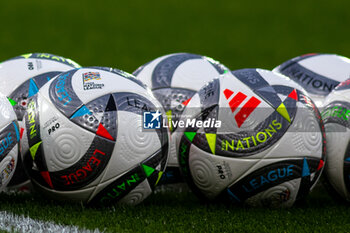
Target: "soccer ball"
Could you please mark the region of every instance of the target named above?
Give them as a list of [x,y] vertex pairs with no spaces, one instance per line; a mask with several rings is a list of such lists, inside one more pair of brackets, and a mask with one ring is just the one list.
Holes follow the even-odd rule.
[[326,132],[327,146],[327,162],[325,168],[326,180],[331,192],[337,196],[339,196],[344,200],[350,201],[350,130],[349,126],[350,104],[350,80],[346,80],[338,85],[328,96],[325,101],[325,105],[322,114],[322,119],[323,117]]
[[324,99],[339,83],[349,78],[350,72],[350,60],[345,57],[333,54],[320,54],[315,53],[311,54],[306,54],[292,59],[275,68],[274,71],[285,75],[300,84],[308,93],[318,107],[322,106]]
[[[161,116],[162,112],[161,106],[148,89],[131,75],[116,69],[94,67],[71,70],[61,74],[51,81],[44,85],[34,97],[30,99],[25,117],[26,131],[29,141],[30,153],[25,154],[24,164],[32,180],[33,185],[45,194],[55,199],[76,201],[93,205],[106,205],[117,202],[131,204],[138,204],[150,194],[161,177],[166,165],[168,149],[168,133],[167,128],[162,126]],[[150,130],[143,124],[142,118],[150,122]]]
[[202,199],[214,201],[218,200],[255,206],[282,207],[290,207],[295,201],[304,197],[316,183],[323,169],[325,144],[323,126],[318,109],[300,86],[284,76],[263,69],[244,69],[228,73],[202,87],[200,91],[194,95],[184,111],[183,116],[193,116],[182,119],[188,127],[177,137],[178,158],[183,176],[194,192]]
[[[69,70],[80,66],[72,60],[58,56],[46,53],[30,53],[13,58],[0,63],[0,92],[7,96],[15,111],[18,120],[21,136],[23,133],[24,127],[23,118],[27,105],[28,98],[36,94],[38,90],[42,86],[49,80],[61,72]],[[14,176],[8,186],[14,188],[23,186],[28,180],[28,178],[24,171],[21,161],[21,157],[20,155],[18,165],[16,168]],[[26,138],[20,142],[26,147],[27,142]]]
[[2,94],[0,94],[0,192],[4,191],[13,176],[16,166],[18,166],[19,149],[20,145],[19,146],[20,137],[19,133],[18,124],[15,113],[10,103],[6,97]]
[[[152,91],[154,95],[163,106],[166,112],[172,137],[175,137],[177,126],[177,121],[179,120],[184,109],[191,98],[203,85],[222,74],[229,71],[225,66],[214,60],[208,57],[194,54],[184,53],[176,53],[160,57],[140,67],[133,73],[136,77],[147,85]],[[175,143],[171,143],[168,166],[164,175],[161,181],[162,184],[166,184],[183,182],[179,170]]]

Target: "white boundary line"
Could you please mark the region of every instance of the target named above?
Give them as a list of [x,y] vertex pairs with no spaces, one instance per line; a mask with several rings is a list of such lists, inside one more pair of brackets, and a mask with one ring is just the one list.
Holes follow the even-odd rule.
[[47,222],[39,220],[35,220],[28,217],[24,217],[23,215],[19,216],[9,212],[4,211],[0,211],[0,229],[5,230],[11,232],[31,233],[54,232],[66,233],[70,232],[79,233],[97,233],[101,232],[98,229],[92,230],[83,229],[73,225],[73,226],[57,224],[52,222]]

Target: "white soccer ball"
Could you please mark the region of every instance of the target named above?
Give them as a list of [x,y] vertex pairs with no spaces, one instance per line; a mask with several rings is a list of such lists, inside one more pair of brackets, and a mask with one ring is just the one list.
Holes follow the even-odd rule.
[[[133,74],[140,80],[146,84],[152,91],[154,95],[163,106],[169,121],[170,130],[173,138],[174,138],[178,127],[177,122],[181,117],[181,115],[192,96],[204,85],[208,82],[224,73],[230,71],[225,66],[209,57],[194,54],[184,53],[176,53],[163,56],[155,59],[138,68]],[[169,157],[168,166],[162,180],[162,184],[183,182],[179,170],[175,142],[172,140]]]
[[318,107],[322,106],[325,98],[340,82],[344,81],[350,77],[350,59],[345,57],[333,54],[322,54],[314,53],[312,54],[306,54],[292,59],[275,68],[273,71],[283,74],[287,76],[302,86],[308,93]]
[[346,80],[338,85],[327,97],[325,101],[322,113],[322,119],[323,117],[326,133],[327,147],[327,162],[325,167],[326,181],[328,181],[329,186],[333,194],[338,194],[343,200],[350,201],[350,143],[350,126],[349,122],[350,118],[350,80]]
[[[13,58],[0,63],[0,92],[8,97],[15,111],[18,121],[21,135],[23,135],[24,126],[23,117],[27,107],[27,102],[29,98],[36,94],[39,89],[49,80],[60,73],[80,66],[72,60],[55,55],[46,53],[30,53]],[[16,188],[21,188],[23,184],[28,183],[28,178],[24,171],[21,161],[21,157],[20,155],[18,164],[14,176],[9,185],[9,187]],[[26,137],[21,142],[24,148],[28,148]]]
[[4,94],[0,94],[0,192],[4,191],[11,180],[14,174],[15,169],[18,165],[19,159],[20,143],[20,135],[16,115],[10,103]]
[[[43,86],[36,95],[29,101],[26,116],[26,132],[29,140],[30,152],[25,155],[24,164],[30,175],[33,184],[42,192],[55,199],[77,201],[94,205],[107,205],[111,203],[117,203],[137,204],[149,196],[161,177],[166,165],[168,152],[168,132],[166,127],[160,127],[162,122],[159,118],[163,112],[161,106],[142,83],[131,75],[116,69],[95,67],[70,70],[61,74]],[[159,123],[152,129],[144,129],[143,119],[149,119],[149,117],[156,119],[150,119],[150,123]]]
[[244,69],[228,73],[206,85],[194,95],[184,112],[182,116],[193,116],[182,120],[190,123],[184,132],[177,134],[178,159],[183,176],[196,194],[201,198],[207,200],[227,201],[240,204],[245,203],[253,206],[290,207],[296,200],[304,198],[317,181],[323,169],[325,150],[323,125],[318,111],[311,99],[306,95],[301,87],[286,77],[266,70],[258,69]]

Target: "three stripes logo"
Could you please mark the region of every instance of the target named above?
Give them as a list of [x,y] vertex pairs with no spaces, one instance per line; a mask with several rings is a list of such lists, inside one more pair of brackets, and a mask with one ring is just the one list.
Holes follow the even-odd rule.
[[[236,121],[238,127],[240,128],[241,126],[246,120],[253,111],[258,107],[261,102],[261,101],[254,96],[249,99],[235,115],[234,117]],[[235,93],[229,89],[225,89],[223,92],[227,100],[229,100],[229,105],[231,109],[231,110],[233,114],[236,110],[242,103],[247,97],[248,96],[241,92],[239,92],[233,96],[233,98],[230,97]]]

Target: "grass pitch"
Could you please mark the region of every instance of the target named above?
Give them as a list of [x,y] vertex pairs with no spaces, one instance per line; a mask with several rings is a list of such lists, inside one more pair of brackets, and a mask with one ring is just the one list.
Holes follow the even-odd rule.
[[266,68],[270,69],[287,60],[305,53],[316,52],[337,53],[350,57],[350,47],[347,39],[350,35],[349,25],[350,19],[350,2],[345,0],[328,1],[324,0],[314,1],[297,0],[289,2],[275,0],[265,1],[254,0],[246,1],[211,0],[193,1],[184,0],[154,1],[116,1],[112,0],[98,1],[91,0],[79,1],[62,0],[58,1],[24,0],[2,2],[0,9],[1,33],[0,40],[0,61],[25,53],[34,52],[47,52],[71,58],[84,66],[109,66],[132,72],[139,66],[159,56],[176,52],[192,52],[213,57],[232,69],[247,68]]
[[[2,1],[0,9],[1,30],[0,43],[0,61],[28,52],[47,52],[71,58],[84,66],[109,66],[132,72],[139,66],[159,56],[175,52],[189,52],[211,56],[232,69],[257,67],[270,69],[289,59],[302,54],[312,52],[337,53],[350,57],[349,37],[350,1],[343,0],[331,1],[308,1],[296,0],[292,2],[251,0],[245,1],[204,0],[200,1],[177,0],[161,1],[115,1],[111,0],[101,1],[86,0],[82,1],[45,1],[35,0],[29,1]],[[153,195],[142,204],[133,208],[121,207],[98,210],[85,208],[80,205],[60,205],[36,195],[20,194],[9,196],[5,194],[0,194],[0,210],[28,216],[37,219],[71,225],[77,225],[83,228],[120,232],[179,232],[190,231],[223,232],[243,231],[304,232],[350,232],[349,207],[335,202],[323,191],[313,193],[302,206],[286,210],[273,210],[229,207],[220,205],[203,205],[190,193],[178,194],[170,193]]]
[[105,232],[349,232],[350,227],[349,216],[349,206],[335,202],[323,189],[318,188],[305,202],[290,209],[279,209],[273,210],[260,208],[238,207],[215,204],[208,205],[200,203],[192,193],[158,193],[151,196],[143,203],[134,207],[118,206],[107,209],[97,209],[87,208],[77,204],[60,204],[44,199],[38,195],[21,194],[11,195],[1,194],[1,210],[9,211],[16,214],[28,216],[37,220],[50,221],[66,225],[75,225],[87,229],[98,229]]

